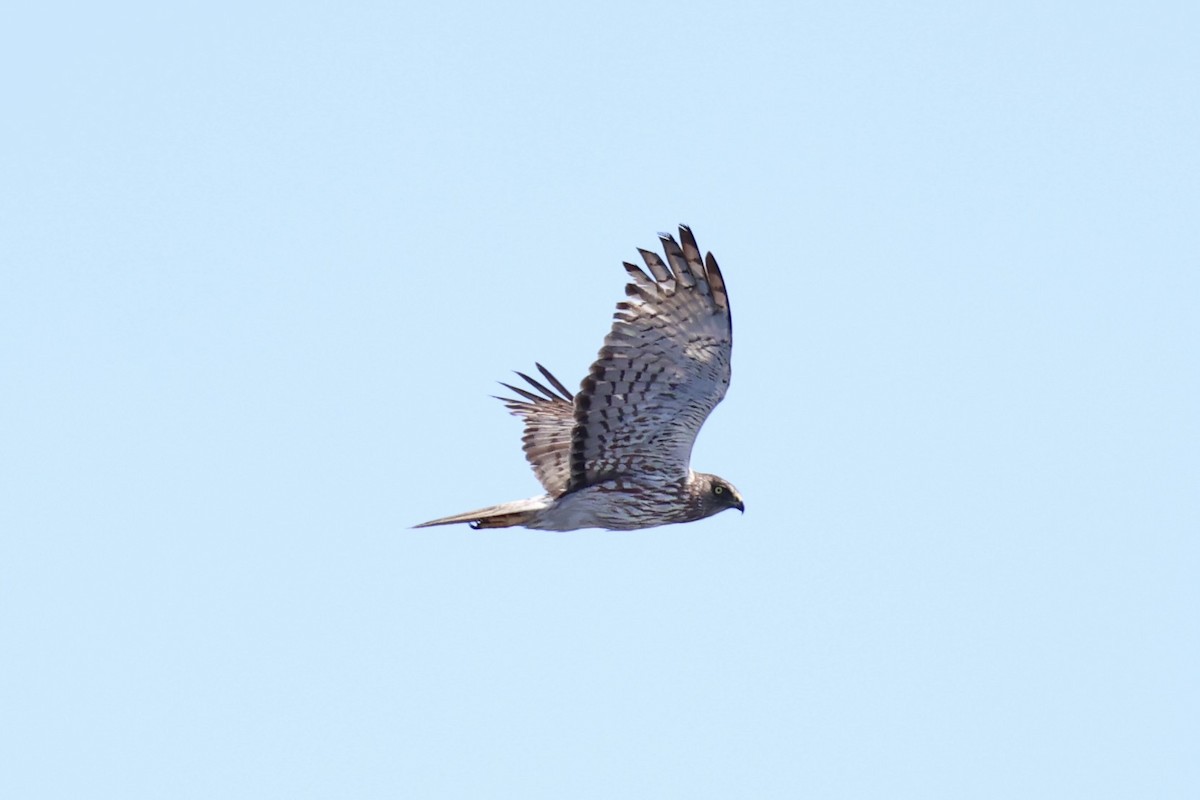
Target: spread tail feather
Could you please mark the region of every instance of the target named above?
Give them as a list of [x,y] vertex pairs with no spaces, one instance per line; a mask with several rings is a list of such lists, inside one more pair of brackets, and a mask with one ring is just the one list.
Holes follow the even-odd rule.
[[440,518],[414,525],[413,528],[420,528],[468,522],[473,529],[510,527],[523,525],[530,521],[537,512],[545,508],[548,502],[543,498],[532,499],[508,502],[473,511]]

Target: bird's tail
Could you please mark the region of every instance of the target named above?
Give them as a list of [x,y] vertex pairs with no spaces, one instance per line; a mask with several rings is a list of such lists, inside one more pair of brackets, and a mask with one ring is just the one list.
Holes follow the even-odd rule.
[[533,498],[504,503],[473,511],[436,519],[413,526],[419,528],[468,522],[475,529],[508,527],[524,525],[531,520],[536,513],[547,506],[546,498]]

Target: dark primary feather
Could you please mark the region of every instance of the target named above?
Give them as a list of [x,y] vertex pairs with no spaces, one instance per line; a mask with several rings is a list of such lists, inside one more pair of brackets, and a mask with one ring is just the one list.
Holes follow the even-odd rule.
[[669,483],[687,478],[692,444],[708,415],[724,396],[730,380],[732,330],[728,299],[720,270],[710,252],[703,261],[691,229],[681,225],[679,243],[671,236],[660,236],[668,264],[652,251],[639,250],[650,274],[631,264],[624,265],[632,281],[626,288],[627,300],[618,304],[612,328],[574,400],[574,426],[570,435],[569,478],[566,489],[571,492],[615,476],[633,475],[645,483]]

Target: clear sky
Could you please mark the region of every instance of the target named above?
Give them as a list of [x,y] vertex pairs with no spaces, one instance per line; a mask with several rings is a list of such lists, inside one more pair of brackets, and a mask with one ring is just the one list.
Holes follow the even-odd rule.
[[[1193,3],[609,3],[49,4],[9,13],[0,36],[4,119],[0,133],[0,795],[7,798],[1200,798],[1200,14]],[[411,530],[421,520],[539,493],[519,449],[520,423],[488,396],[537,359],[576,386],[598,349],[625,280],[620,264],[682,221],[722,263],[736,327],[732,390],[701,433],[693,463],[738,485],[748,511],[639,533]]]

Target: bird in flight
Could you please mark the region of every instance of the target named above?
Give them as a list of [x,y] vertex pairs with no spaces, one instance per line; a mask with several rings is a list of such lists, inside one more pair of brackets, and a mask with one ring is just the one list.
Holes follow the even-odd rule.
[[703,258],[690,229],[681,225],[679,239],[660,233],[667,263],[652,251],[638,249],[649,273],[630,263],[623,264],[630,278],[625,290],[626,299],[617,305],[613,325],[578,392],[572,393],[540,363],[536,367],[547,384],[518,371],[528,388],[503,384],[516,398],[497,398],[524,421],[524,453],[545,491],[543,495],[432,520],[413,527],[468,523],[475,529],[520,526],[537,530],[566,531],[587,528],[632,530],[702,519],[732,508],[744,511],[743,499],[733,485],[721,477],[691,470],[690,458],[695,438],[707,417],[724,396],[730,381],[732,336],[730,307],[723,277],[711,252]]

